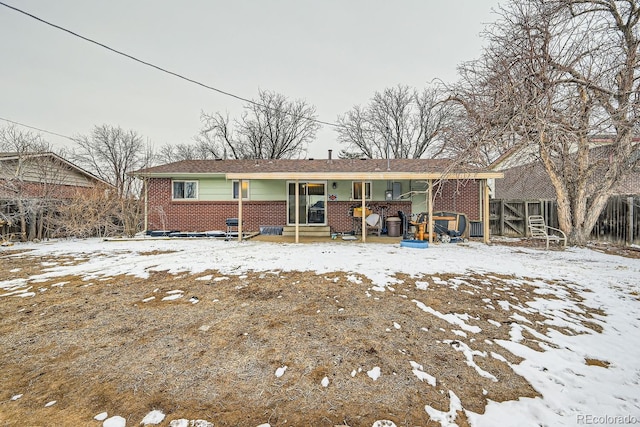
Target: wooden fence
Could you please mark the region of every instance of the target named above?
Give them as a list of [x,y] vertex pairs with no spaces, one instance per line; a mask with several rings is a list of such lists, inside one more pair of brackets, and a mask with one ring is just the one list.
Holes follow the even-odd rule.
[[[545,200],[510,200],[492,199],[490,203],[490,234],[511,237],[527,237],[529,233],[527,226],[527,217],[531,215],[543,215],[547,224],[553,227],[558,227],[557,212],[557,206],[555,201]],[[620,244],[640,244],[640,196],[615,196],[610,198],[608,204],[603,210],[591,234],[592,240],[608,241]]]

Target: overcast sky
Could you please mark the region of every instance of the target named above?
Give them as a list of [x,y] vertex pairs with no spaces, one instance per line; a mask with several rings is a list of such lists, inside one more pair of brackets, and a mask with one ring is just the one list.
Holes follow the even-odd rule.
[[[421,88],[436,78],[449,82],[455,81],[457,64],[479,57],[483,41],[479,36],[486,23],[496,20],[493,10],[504,0],[405,0],[393,1],[355,0],[292,0],[254,1],[210,0],[186,1],[145,0],[0,0],[33,15],[128,54],[242,98],[257,99],[258,89],[269,90],[316,106],[319,120],[333,122],[355,105],[366,104],[375,92],[400,84]],[[200,112],[229,112],[232,117],[240,116],[244,102],[187,82],[138,63],[0,5],[0,117],[72,137],[90,132],[94,125],[108,124],[134,130],[158,147],[167,143],[189,143],[200,129]],[[325,158],[328,150],[340,151],[334,130],[325,126],[309,149],[308,157]],[[43,134],[56,147],[74,144],[64,138]]]

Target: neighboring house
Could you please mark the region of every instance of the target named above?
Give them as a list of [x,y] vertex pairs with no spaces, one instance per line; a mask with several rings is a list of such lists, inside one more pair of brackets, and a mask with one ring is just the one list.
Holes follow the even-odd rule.
[[[329,159],[279,160],[189,160],[143,169],[132,174],[145,182],[146,230],[168,230],[191,231],[225,230],[227,218],[239,218],[243,231],[259,231],[261,227],[282,227],[285,234],[295,232],[296,237],[315,229],[328,236],[332,232],[351,232],[357,227],[352,210],[365,204],[375,212],[381,212],[388,216],[397,216],[399,210],[408,215],[424,212],[445,211],[465,213],[470,221],[482,221],[486,216],[484,208],[488,203],[487,178],[500,178],[502,174],[485,170],[456,167],[448,160],[404,159],[332,159],[329,153]],[[433,206],[427,203],[430,193],[434,201]]]
[[[528,235],[527,216],[534,214],[542,214],[550,226],[559,227],[558,223],[555,192],[547,173],[533,147],[525,149],[513,149],[505,153],[490,166],[491,170],[503,172],[504,178],[491,184],[495,199],[491,203],[490,215],[492,220],[491,230],[494,234],[517,237]],[[617,242],[635,243],[640,235],[640,211],[638,203],[640,199],[640,169],[634,169],[614,186],[611,196],[592,232],[592,238]],[[603,160],[602,169],[606,168],[607,160],[612,156],[610,140],[606,137],[596,137],[591,140],[592,147],[589,154],[592,161]],[[640,155],[640,147],[634,153],[635,158],[630,160],[635,161]],[[593,180],[599,179],[599,175],[595,174]],[[640,142],[640,138],[634,138],[634,142]],[[587,192],[591,193],[588,185]]]
[[0,152],[0,198],[13,197],[19,189],[27,197],[39,197],[47,193],[62,198],[71,196],[79,189],[86,189],[98,186],[112,187],[111,185],[54,153],[50,152],[38,153],[14,153]]
[[[530,149],[513,149],[508,151],[499,158],[490,166],[490,170],[504,172],[504,178],[495,182],[494,189],[494,195],[495,199],[512,200],[556,200],[556,194],[546,171],[535,152]],[[612,195],[640,195],[640,169],[628,175],[616,185]],[[593,138],[592,143],[593,147],[590,153],[591,159],[605,159],[609,157],[609,146],[607,138]]]
[[34,222],[42,216],[43,210],[47,209],[52,201],[72,198],[79,192],[87,192],[97,187],[112,188],[112,186],[61,157],[51,152],[33,153],[22,153],[0,152],[0,218],[4,223],[2,231],[4,235],[10,228],[13,233],[18,226],[19,232],[26,233],[25,226],[35,226]]

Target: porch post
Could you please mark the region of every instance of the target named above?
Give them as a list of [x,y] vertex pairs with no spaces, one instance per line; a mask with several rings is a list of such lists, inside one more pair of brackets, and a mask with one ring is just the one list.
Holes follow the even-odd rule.
[[148,179],[147,177],[143,177],[144,195],[144,228],[145,234],[148,230]]
[[295,201],[295,243],[299,243],[299,182],[296,178],[295,185],[295,189],[294,193]]
[[362,184],[361,193],[362,198],[361,203],[362,212],[361,219],[361,224],[362,242],[366,242],[366,213],[365,208],[366,210],[365,203],[366,193],[365,180],[360,183]]
[[434,231],[433,220],[433,209],[432,202],[433,192],[432,188],[433,180],[429,179],[428,182],[428,201],[427,199],[428,207],[428,227],[429,239],[429,243],[433,243],[433,235]]
[[490,232],[489,209],[489,188],[487,184],[487,180],[486,179],[482,181],[483,191],[483,204],[482,202],[483,210],[483,243],[489,243],[490,238],[489,237]]
[[242,230],[243,214],[242,210],[243,206],[242,202],[243,196],[243,181],[241,178],[238,183],[239,185],[238,209],[238,228],[237,226],[238,234],[238,242],[242,242]]

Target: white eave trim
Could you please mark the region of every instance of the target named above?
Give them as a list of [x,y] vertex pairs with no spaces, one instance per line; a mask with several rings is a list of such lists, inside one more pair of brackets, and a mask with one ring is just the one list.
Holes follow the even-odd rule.
[[238,172],[230,173],[207,173],[203,172],[195,173],[177,172],[155,173],[133,173],[134,176],[142,178],[183,178],[187,179],[223,177],[229,180],[250,179],[261,180],[360,180],[437,180],[498,179],[504,177],[504,173],[495,171],[490,172],[385,172],[254,172],[242,173]]
[[442,179],[454,180],[475,179],[484,179],[503,178],[504,174],[501,172],[435,172],[424,173],[412,172],[276,172],[272,173],[227,173],[226,178],[232,180],[236,179],[291,180],[297,179],[300,180],[361,180],[411,180],[422,179],[427,180],[431,179],[435,180]]
[[228,174],[222,173],[212,173],[200,172],[196,173],[184,172],[167,172],[165,173],[132,173],[133,176],[141,178],[163,178],[194,179],[199,178],[220,177],[224,177]]

